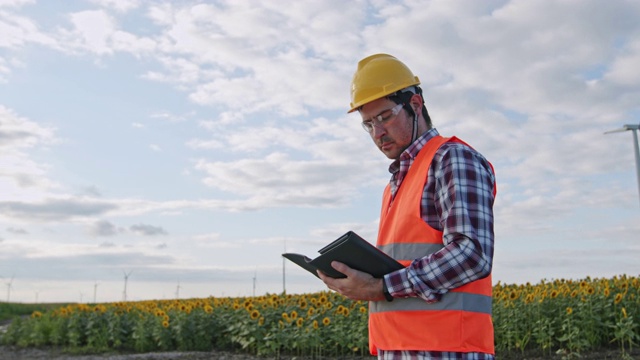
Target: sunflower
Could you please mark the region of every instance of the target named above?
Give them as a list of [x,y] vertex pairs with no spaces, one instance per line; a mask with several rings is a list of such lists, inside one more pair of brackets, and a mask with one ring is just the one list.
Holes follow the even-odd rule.
[[615,297],[614,302],[616,305],[620,303],[623,299],[624,297],[622,293],[617,293]]
[[260,316],[260,312],[258,310],[254,309],[254,311],[253,309],[250,315],[250,318],[253,320],[258,319]]
[[333,308],[333,304],[331,302],[327,301],[328,302],[324,303],[324,307],[328,310]]
[[306,309],[308,305],[305,299],[304,298],[299,301],[299,305],[300,309]]

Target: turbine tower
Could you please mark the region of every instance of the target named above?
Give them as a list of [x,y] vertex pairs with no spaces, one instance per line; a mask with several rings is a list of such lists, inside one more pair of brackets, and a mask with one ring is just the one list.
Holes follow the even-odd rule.
[[132,272],[132,270],[127,273],[123,271],[124,275],[124,286],[123,297],[123,301],[127,301],[127,287],[128,279],[130,275]]
[[100,283],[94,282],[93,299],[93,303],[96,304],[96,298],[97,288],[99,284]]
[[640,124],[633,125],[631,124],[625,124],[622,128],[609,131],[605,132],[605,134],[628,131],[632,131],[634,144],[635,155],[636,167],[638,186],[639,195],[640,197],[640,146],[638,142],[638,135],[637,133],[640,128]]
[[[285,265],[285,259],[286,258],[282,257],[282,278],[283,290],[283,294],[286,294],[286,284]],[[284,253],[288,252],[287,251],[286,242],[286,237],[284,240]]]
[[180,286],[180,282],[178,279],[177,288],[176,286],[176,291],[175,295],[176,299],[179,299],[180,297],[180,290],[182,287]]
[[11,302],[10,301],[10,294],[12,286],[12,283],[14,279],[14,275],[13,274],[10,281],[6,283],[7,287],[7,303]]
[[254,275],[252,281],[253,279],[253,289],[252,294],[254,298],[255,296],[256,285],[257,275],[257,268],[254,272]]

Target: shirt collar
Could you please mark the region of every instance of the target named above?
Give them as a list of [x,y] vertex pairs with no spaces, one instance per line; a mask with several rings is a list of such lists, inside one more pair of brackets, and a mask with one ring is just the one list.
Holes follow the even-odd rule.
[[392,162],[389,167],[389,171],[392,175],[399,171],[400,167],[400,163],[404,161],[413,161],[420,151],[424,146],[427,142],[439,134],[436,128],[431,128],[419,137],[409,146],[401,153],[400,157]]

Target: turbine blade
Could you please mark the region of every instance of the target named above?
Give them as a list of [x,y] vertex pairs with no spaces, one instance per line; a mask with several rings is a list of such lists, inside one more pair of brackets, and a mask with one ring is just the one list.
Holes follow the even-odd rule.
[[604,134],[607,134],[621,132],[627,131],[630,129],[624,128],[619,128],[621,129],[617,129],[604,132]]

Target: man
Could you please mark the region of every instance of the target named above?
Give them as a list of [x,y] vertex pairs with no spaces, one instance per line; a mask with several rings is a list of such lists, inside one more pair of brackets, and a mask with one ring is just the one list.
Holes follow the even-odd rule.
[[386,54],[376,54],[361,60],[352,81],[350,112],[358,111],[363,119],[362,125],[381,152],[393,161],[389,168],[392,175],[383,195],[377,247],[404,264],[406,268],[387,274],[381,279],[353,269],[339,262],[331,263],[334,268],[348,277],[334,280],[319,271],[319,276],[329,288],[351,299],[369,301],[369,335],[370,351],[380,359],[494,359],[493,327],[491,317],[491,273],[494,248],[493,205],[495,194],[495,179],[492,166],[482,155],[457,138],[443,138],[433,126],[423,100],[419,80],[407,66],[394,57]]

